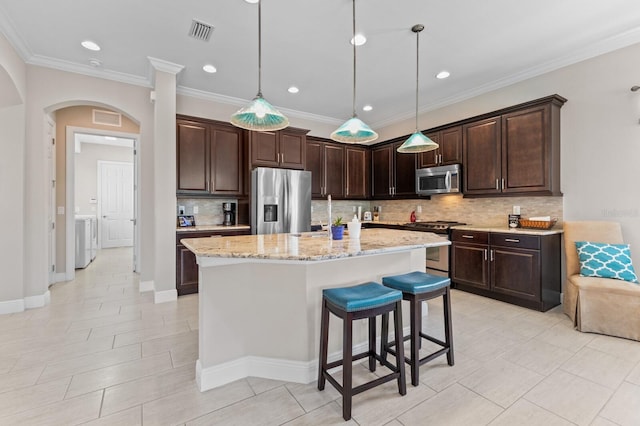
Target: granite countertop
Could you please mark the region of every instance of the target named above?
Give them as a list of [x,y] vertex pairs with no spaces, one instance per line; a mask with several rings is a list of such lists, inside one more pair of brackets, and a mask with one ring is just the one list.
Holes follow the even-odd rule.
[[515,228],[491,226],[475,226],[471,225],[459,226],[453,226],[452,229],[456,230],[481,231],[482,232],[507,233],[512,234],[537,235],[541,236],[557,234],[563,233],[563,229],[561,223],[560,225],[556,224],[553,228],[547,230],[543,229],[537,229]]
[[236,225],[232,226],[216,225],[198,225],[200,226],[188,227],[177,227],[175,232],[193,232],[216,231],[229,231],[246,230],[250,229],[250,225]]
[[183,239],[181,243],[198,256],[226,258],[243,258],[310,261],[316,261],[409,250],[418,248],[451,245],[447,239],[432,233],[394,230],[386,229],[362,229],[360,239],[350,239],[346,230],[344,240],[330,240],[325,232],[315,232],[296,234],[278,234],[233,236],[218,238],[205,238]]

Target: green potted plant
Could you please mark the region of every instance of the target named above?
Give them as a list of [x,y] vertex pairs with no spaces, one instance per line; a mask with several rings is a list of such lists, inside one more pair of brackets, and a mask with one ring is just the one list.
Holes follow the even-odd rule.
[[344,225],[342,222],[342,216],[341,218],[340,216],[336,218],[331,226],[332,239],[335,240],[339,240],[343,239]]

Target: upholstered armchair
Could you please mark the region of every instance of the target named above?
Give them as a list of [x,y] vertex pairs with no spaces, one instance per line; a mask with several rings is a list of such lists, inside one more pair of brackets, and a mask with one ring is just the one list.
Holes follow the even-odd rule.
[[587,221],[579,222],[564,222],[564,232],[567,280],[564,291],[564,311],[572,320],[579,331],[597,333],[626,338],[640,341],[640,284],[618,279],[580,276],[581,266],[578,252],[575,242],[583,241],[614,244],[623,244],[622,234],[620,224],[613,222]]

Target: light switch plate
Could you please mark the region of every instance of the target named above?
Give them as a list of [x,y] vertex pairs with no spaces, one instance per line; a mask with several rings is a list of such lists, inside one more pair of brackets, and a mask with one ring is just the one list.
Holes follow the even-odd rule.
[[198,206],[194,206],[193,209],[193,214],[198,214],[199,210]]

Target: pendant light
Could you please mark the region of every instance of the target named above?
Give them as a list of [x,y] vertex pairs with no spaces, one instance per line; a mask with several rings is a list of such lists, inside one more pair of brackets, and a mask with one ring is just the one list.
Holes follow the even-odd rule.
[[378,138],[378,134],[358,118],[356,114],[356,45],[355,41],[356,31],[355,4],[355,0],[352,0],[353,8],[353,56],[353,94],[352,117],[343,124],[330,135],[331,139],[339,142],[350,143],[364,143],[373,141]]
[[231,116],[231,124],[244,129],[258,131],[274,131],[282,129],[289,125],[288,119],[263,98],[261,90],[261,5],[262,1],[258,1],[258,92],[256,96],[249,105],[239,110]]
[[415,98],[416,120],[416,127],[415,131],[396,151],[400,153],[417,153],[431,151],[437,149],[439,145],[419,131],[418,124],[418,103],[419,81],[419,34],[424,28],[424,26],[420,24],[416,24],[411,29],[416,35],[417,44],[416,45],[416,94]]

